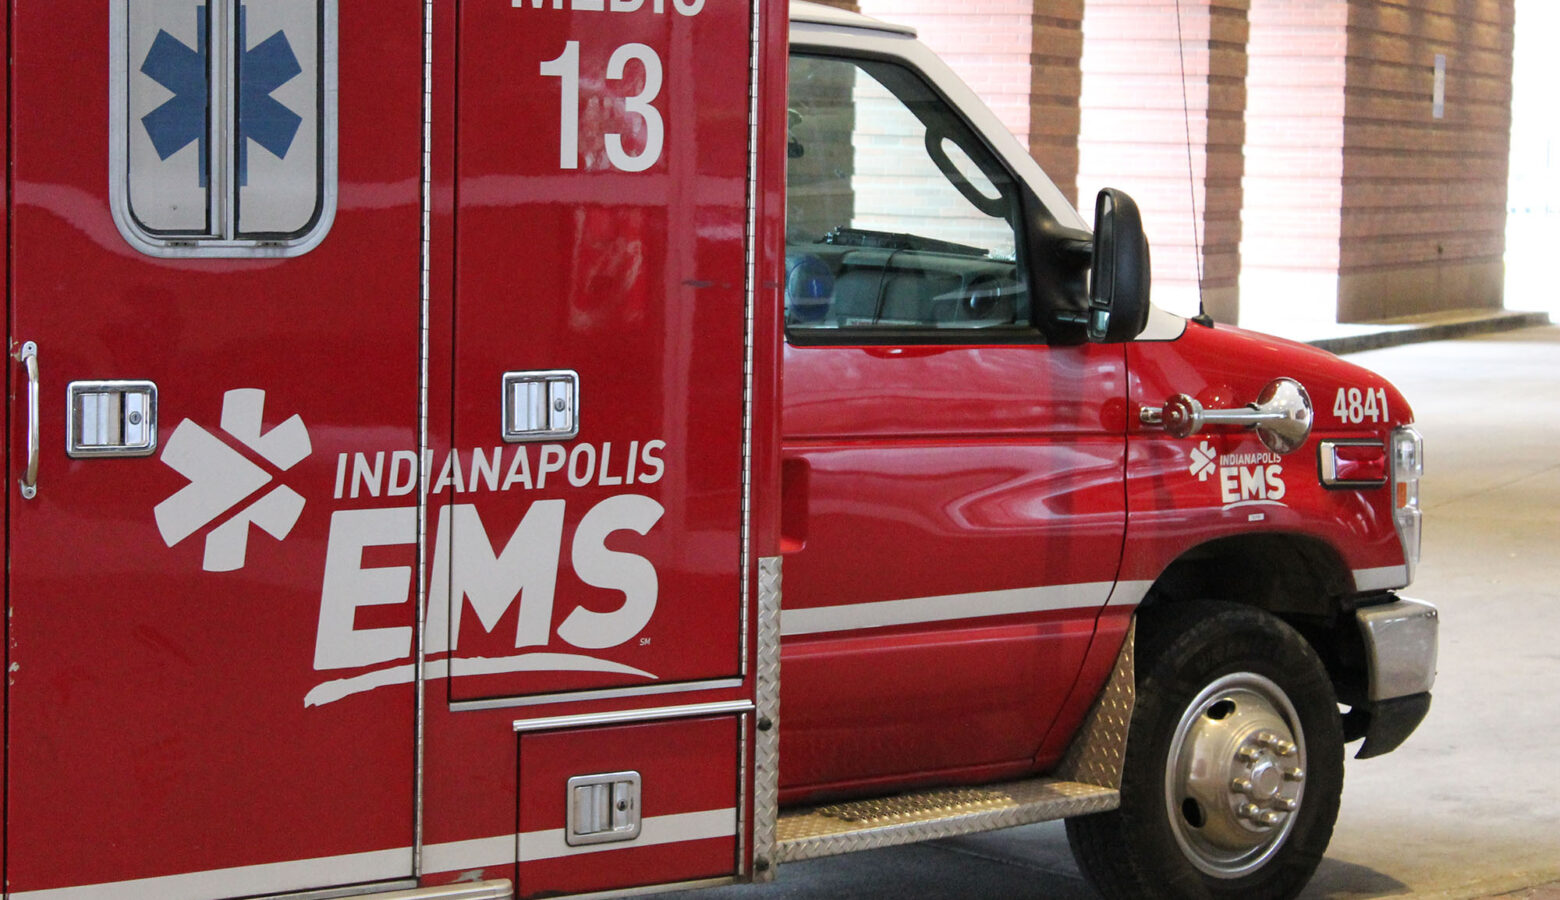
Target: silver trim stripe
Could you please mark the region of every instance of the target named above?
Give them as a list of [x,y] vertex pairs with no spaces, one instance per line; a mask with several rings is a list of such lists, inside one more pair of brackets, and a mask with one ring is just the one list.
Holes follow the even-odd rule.
[[1148,582],[1098,582],[1090,583],[1013,589],[803,609],[787,609],[782,612],[781,631],[783,636],[840,632],[935,622],[1101,607],[1105,605],[1134,605],[1142,600]]
[[169,900],[200,900],[204,898],[275,893],[319,887],[323,884],[345,884],[382,880],[387,872],[403,871],[413,849],[409,846],[395,849],[215,870],[75,887],[9,893],[11,900]]
[[1400,588],[1405,587],[1409,584],[1408,567],[1400,565],[1374,568],[1352,570],[1356,588],[1359,592]]
[[688,693],[718,690],[734,690],[743,687],[744,681],[741,677],[694,682],[665,683],[638,687],[604,689],[566,693],[529,695],[528,696],[451,702],[448,708],[457,712],[485,710],[627,698],[675,693]]
[[752,702],[747,700],[736,700],[619,711],[596,714],[585,714],[518,720],[513,723],[514,731],[521,733],[537,731],[631,723],[635,722],[716,715],[749,713],[754,707]]
[[1106,604],[1111,607],[1128,606],[1135,607],[1141,603],[1153,585],[1154,581],[1117,581]]
[[563,829],[554,829],[431,845],[426,848],[425,855],[429,872],[444,872],[466,870],[525,862],[657,845],[736,836],[736,808],[716,809],[643,818],[640,836],[636,840],[619,843],[571,846],[565,842]]
[[[201,900],[209,897],[275,893],[327,884],[346,884],[378,880],[386,869],[401,864],[411,852],[410,846],[396,849],[216,870],[68,888],[10,893],[11,900]],[[640,838],[629,842],[572,847],[565,844],[563,828],[428,845],[423,850],[426,871],[448,872],[600,852],[736,836],[737,810],[733,807],[644,818]]]
[[650,817],[642,820],[640,836],[633,841],[608,844],[570,846],[566,843],[564,829],[521,833],[518,839],[520,863],[623,849],[710,839],[735,837],[737,824],[737,810],[733,807],[721,809]]

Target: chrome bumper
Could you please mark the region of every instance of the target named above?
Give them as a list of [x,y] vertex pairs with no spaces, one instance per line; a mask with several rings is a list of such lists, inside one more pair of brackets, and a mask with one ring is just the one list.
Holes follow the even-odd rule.
[[1399,597],[1393,602],[1359,609],[1356,614],[1363,638],[1370,672],[1368,691],[1369,701],[1376,702],[1429,692],[1435,680],[1438,643],[1438,610],[1433,604]]
[[1365,739],[1355,758],[1367,759],[1393,751],[1409,737],[1428,713],[1436,670],[1438,643],[1438,611],[1432,604],[1400,598],[1388,603],[1359,609],[1356,614],[1363,639],[1369,670],[1368,701],[1352,708],[1345,721],[1346,732]]

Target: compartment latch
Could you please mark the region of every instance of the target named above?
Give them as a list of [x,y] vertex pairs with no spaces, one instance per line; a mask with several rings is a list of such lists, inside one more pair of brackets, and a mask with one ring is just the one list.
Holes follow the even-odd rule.
[[628,771],[575,777],[568,779],[566,844],[573,846],[632,840],[639,836],[641,828],[641,775],[636,772]]
[[550,370],[549,371],[509,372],[503,375],[502,411],[503,439],[507,442],[570,440],[579,434],[578,407],[579,375],[571,370]]

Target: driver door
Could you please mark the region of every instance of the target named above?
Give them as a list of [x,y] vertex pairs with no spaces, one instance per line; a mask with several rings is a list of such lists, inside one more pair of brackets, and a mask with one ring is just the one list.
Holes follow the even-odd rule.
[[1028,768],[1073,683],[1116,576],[1125,528],[1123,487],[1125,360],[1121,346],[1051,346],[1038,324],[1049,293],[1027,263],[1023,221],[1035,203],[977,134],[919,72],[892,62],[792,54],[787,240],[787,342],[784,358],[784,476],[786,739],[782,785],[793,790],[847,788],[870,781]]

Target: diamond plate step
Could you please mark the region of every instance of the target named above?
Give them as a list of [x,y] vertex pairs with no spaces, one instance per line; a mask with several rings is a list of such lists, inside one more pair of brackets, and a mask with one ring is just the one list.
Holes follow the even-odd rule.
[[939,789],[782,812],[778,824],[778,862],[788,862],[974,833],[1110,810],[1120,805],[1118,790],[1076,782],[1039,778],[985,786]]

